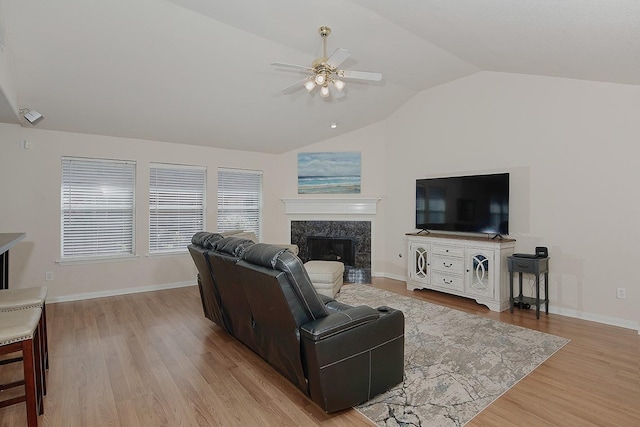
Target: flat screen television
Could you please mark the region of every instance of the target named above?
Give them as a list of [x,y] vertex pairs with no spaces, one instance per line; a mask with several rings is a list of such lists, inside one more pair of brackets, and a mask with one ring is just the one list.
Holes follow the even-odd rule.
[[429,231],[434,230],[504,235],[508,234],[509,192],[509,173],[504,173],[495,174],[447,177],[416,180],[416,228]]

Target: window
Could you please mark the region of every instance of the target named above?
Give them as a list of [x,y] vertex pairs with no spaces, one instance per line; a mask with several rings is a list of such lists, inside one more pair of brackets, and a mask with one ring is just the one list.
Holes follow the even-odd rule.
[[446,216],[446,212],[445,189],[435,187],[430,189],[429,194],[428,205],[429,219],[428,223],[441,224],[445,224]]
[[260,230],[262,207],[262,172],[233,169],[218,169],[218,221],[217,225],[218,231],[244,230],[254,232],[259,242],[260,239]]
[[61,260],[92,259],[129,256],[134,255],[135,178],[136,162],[62,157],[61,219],[62,236],[61,241]]
[[150,168],[149,209],[149,254],[157,254],[187,251],[187,247],[194,233],[205,230],[205,196],[206,168],[202,167],[151,163]]

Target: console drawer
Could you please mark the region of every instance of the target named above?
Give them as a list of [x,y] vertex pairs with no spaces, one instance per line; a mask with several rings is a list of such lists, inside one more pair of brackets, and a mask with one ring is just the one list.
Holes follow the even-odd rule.
[[435,272],[433,272],[431,280],[431,285],[441,288],[453,289],[459,291],[464,291],[464,276],[452,276]]
[[451,274],[464,274],[464,258],[452,258],[450,257],[432,256],[431,267],[432,271],[436,271],[445,272]]
[[433,244],[432,247],[432,253],[436,255],[443,255],[457,257],[464,258],[465,254],[465,251],[463,247],[451,246]]

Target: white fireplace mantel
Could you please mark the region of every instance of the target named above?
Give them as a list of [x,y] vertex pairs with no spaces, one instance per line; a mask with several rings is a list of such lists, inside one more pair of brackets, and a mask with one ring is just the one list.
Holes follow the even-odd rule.
[[307,214],[349,215],[375,215],[377,211],[377,204],[380,198],[364,198],[358,197],[356,198],[289,198],[281,199],[285,205],[285,211],[286,215]]

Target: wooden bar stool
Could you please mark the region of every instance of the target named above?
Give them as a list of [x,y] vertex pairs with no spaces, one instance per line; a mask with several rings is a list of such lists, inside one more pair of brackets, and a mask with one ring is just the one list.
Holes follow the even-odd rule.
[[17,381],[5,384],[0,384],[0,391],[24,385],[25,389],[24,395],[0,401],[0,408],[23,402],[26,402],[27,422],[29,427],[38,427],[38,413],[42,414],[44,405],[40,384],[42,363],[40,359],[41,353],[38,328],[42,314],[41,308],[31,308],[21,310],[0,312],[0,356],[17,352],[22,352],[24,377],[22,381]]
[[39,331],[41,355],[41,359],[43,366],[41,370],[42,374],[41,381],[44,395],[46,395],[46,381],[45,370],[49,368],[48,351],[48,340],[46,314],[46,307],[47,287],[31,287],[33,288],[15,289],[8,289],[0,290],[0,312],[20,310],[31,308],[38,308],[42,309],[42,314],[39,325]]
[[[39,383],[41,386],[40,394],[46,395],[47,391],[46,382],[46,371],[49,367],[48,354],[48,340],[46,314],[46,305],[47,287],[31,287],[33,288],[13,289],[6,289],[0,290],[0,312],[20,310],[31,308],[38,308],[42,309],[42,314],[39,324],[39,332],[40,344],[39,346],[41,354],[40,358],[42,366],[39,371],[41,377]],[[17,358],[1,361],[0,364],[4,364],[22,360],[21,358]]]

